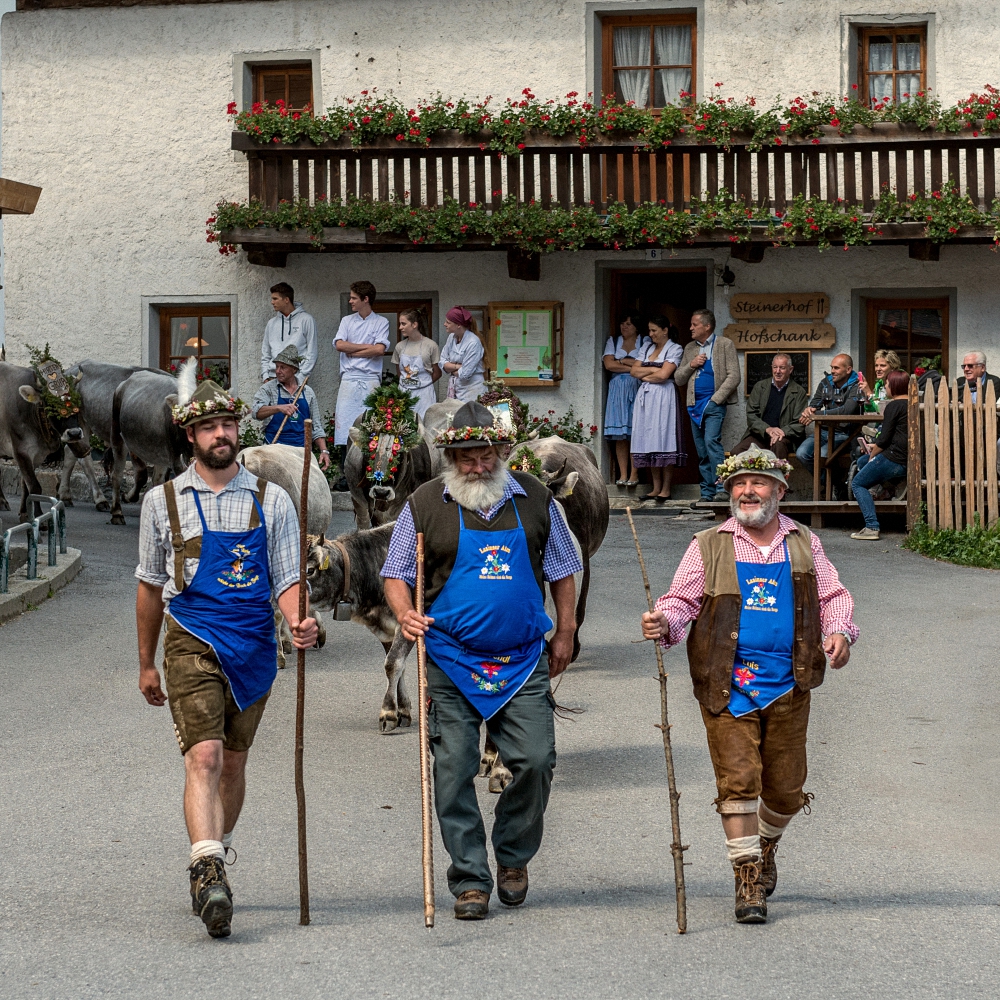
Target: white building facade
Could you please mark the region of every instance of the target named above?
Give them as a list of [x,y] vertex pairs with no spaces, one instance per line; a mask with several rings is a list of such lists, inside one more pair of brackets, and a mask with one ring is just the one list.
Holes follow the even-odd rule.
[[[444,343],[443,317],[451,305],[554,301],[564,304],[562,380],[519,390],[534,414],[568,410],[601,428],[607,379],[600,360],[607,337],[626,308],[669,315],[684,335],[693,308],[713,308],[721,329],[733,321],[728,305],[736,294],[817,292],[828,297],[835,344],[808,352],[813,386],[835,352],[848,351],[862,368],[890,327],[904,330],[910,364],[940,341],[941,364],[954,379],[962,353],[982,348],[1000,370],[1000,337],[995,319],[1000,260],[986,242],[957,239],[929,252],[919,239],[824,250],[801,245],[740,254],[723,239],[667,249],[586,249],[542,255],[538,280],[512,278],[504,252],[469,247],[424,253],[386,246],[278,254],[224,256],[206,238],[205,221],[218,201],[248,198],[248,158],[232,148],[230,101],[241,110],[282,86],[290,105],[309,97],[317,108],[374,87],[411,105],[434,94],[513,97],[527,87],[542,98],[607,89],[655,105],[665,91],[686,89],[703,98],[721,81],[724,93],[761,102],[815,92],[841,94],[917,85],[950,104],[999,80],[1000,13],[959,0],[942,0],[930,14],[898,0],[814,0],[807,2],[513,0],[501,3],[389,0],[277,0],[74,8],[63,0],[20,0],[2,29],[4,172],[44,188],[36,213],[4,225],[7,355],[23,363],[27,344],[45,343],[67,364],[84,357],[157,366],[171,359],[178,326],[205,345],[206,364],[225,356],[237,391],[250,398],[259,382],[259,353],[272,283],[287,281],[320,330],[319,362],[311,381],[325,410],[332,410],[339,380],[332,342],[352,280],[372,280],[383,303],[426,303],[435,340]],[[665,55],[646,55],[642,34],[613,31],[661,25]],[[726,420],[726,445],[733,444],[743,429],[742,404]],[[978,161],[977,183],[994,176],[992,147]],[[648,86],[641,70],[614,72],[624,58],[652,68]],[[719,277],[726,268],[734,279],[728,294]]]

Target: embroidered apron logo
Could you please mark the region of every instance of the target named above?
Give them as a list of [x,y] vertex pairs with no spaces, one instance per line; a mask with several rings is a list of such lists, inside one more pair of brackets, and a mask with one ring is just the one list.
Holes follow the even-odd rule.
[[508,546],[491,545],[480,549],[480,553],[485,555],[485,561],[480,573],[480,580],[511,580],[510,565],[504,559],[511,553]]
[[505,663],[510,663],[510,656],[497,658],[504,662],[488,661],[482,661],[479,666],[485,676],[484,677],[474,671],[470,671],[470,676],[477,688],[485,693],[495,693],[501,691],[508,684],[508,679],[495,680],[496,676],[501,672]]
[[772,590],[778,586],[778,580],[759,577],[747,580],[747,584],[751,587],[750,595],[746,598],[745,607],[753,610],[777,612],[777,600]]
[[229,552],[236,557],[232,563],[230,569],[217,578],[219,583],[225,586],[237,589],[243,589],[254,585],[259,580],[259,575],[251,575],[245,571],[244,563],[247,558],[253,555],[252,551],[242,544],[238,544]]

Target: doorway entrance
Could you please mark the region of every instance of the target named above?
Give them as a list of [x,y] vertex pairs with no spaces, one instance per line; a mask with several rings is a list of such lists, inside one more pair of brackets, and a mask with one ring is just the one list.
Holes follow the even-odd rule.
[[[616,336],[624,313],[630,310],[637,311],[644,320],[662,315],[668,318],[677,331],[671,338],[684,347],[691,339],[689,328],[693,311],[706,306],[706,269],[702,267],[687,268],[616,270],[611,275],[609,330]],[[698,460],[684,403],[686,388],[678,387],[681,411],[679,417],[687,460],[685,465],[674,470],[673,483],[683,484],[699,482]],[[603,418],[610,373],[605,372],[601,412]]]

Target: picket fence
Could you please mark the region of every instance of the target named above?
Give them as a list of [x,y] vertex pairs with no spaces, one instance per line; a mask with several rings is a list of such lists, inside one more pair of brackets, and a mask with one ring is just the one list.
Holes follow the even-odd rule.
[[973,403],[967,383],[960,392],[957,383],[951,386],[942,378],[935,393],[931,380],[927,379],[922,402],[916,376],[910,376],[908,402],[908,446],[907,527],[912,530],[926,507],[926,522],[931,529],[961,528],[976,523],[990,528],[998,522],[998,426],[996,393],[992,381]]

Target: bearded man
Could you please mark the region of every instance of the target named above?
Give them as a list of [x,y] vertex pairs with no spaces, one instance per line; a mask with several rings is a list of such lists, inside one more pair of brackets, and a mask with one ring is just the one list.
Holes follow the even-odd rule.
[[297,648],[313,647],[318,633],[314,618],[298,618],[299,544],[296,514],[290,498],[281,488],[258,479],[236,462],[239,417],[246,411],[243,403],[207,379],[193,393],[194,368],[188,363],[182,375],[173,421],[185,428],[196,459],[183,474],[147,493],[141,512],[136,613],[140,664],[139,688],[149,705],[162,706],[167,700],[154,659],[165,613],[164,674],[176,738],[185,764],[184,814],[191,843],[189,869],[192,906],[212,937],[227,937],[231,932],[232,894],[224,865],[244,799],[246,760],[277,672],[272,595],[290,627]]
[[[480,728],[483,720],[513,778],[498,798],[492,835],[500,901],[509,907],[522,904],[528,889],[527,866],[540,847],[555,755],[550,679],[565,670],[571,658],[575,625],[575,573],[583,569],[566,523],[549,490],[533,475],[508,471],[504,462],[514,433],[495,426],[492,412],[474,400],[457,410],[452,427],[438,433],[437,445],[444,449],[444,473],[415,491],[397,519],[382,574],[387,599],[408,641],[426,636],[429,736],[434,758],[434,793],[442,838],[452,861],[447,874],[458,919],[485,919],[494,882],[488,862],[485,831],[473,781],[478,773]],[[416,614],[412,595],[416,580],[416,535],[425,535],[426,615]],[[544,608],[543,581],[548,581],[557,612],[556,630],[546,648],[545,636],[553,625]]]
[[680,563],[670,589],[642,619],[643,635],[668,648],[680,642],[688,623],[694,621],[686,646],[695,695],[700,703],[717,784],[716,807],[721,816],[729,859],[735,874],[735,918],[740,923],[766,923],[767,899],[777,886],[776,847],[791,818],[813,798],[802,790],[807,776],[806,740],[811,690],[823,682],[827,656],[832,669],[843,667],[860,632],[853,621],[853,598],[842,585],[817,536],[777,511],[792,467],[769,451],[753,447],[718,466],[718,473],[729,495],[732,515],[722,526],[697,533]]

